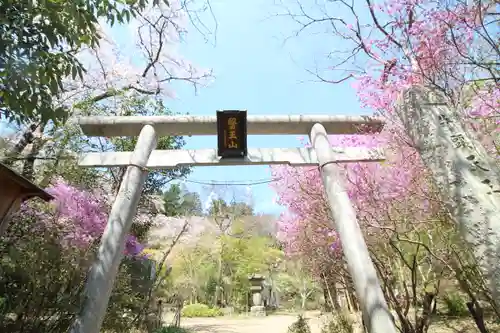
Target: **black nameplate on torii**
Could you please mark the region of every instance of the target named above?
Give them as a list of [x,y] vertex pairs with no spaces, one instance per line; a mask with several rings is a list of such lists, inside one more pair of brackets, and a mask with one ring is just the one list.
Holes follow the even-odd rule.
[[218,156],[225,158],[243,158],[247,156],[247,111],[231,110],[225,110],[223,111],[217,111],[217,125],[218,147]]

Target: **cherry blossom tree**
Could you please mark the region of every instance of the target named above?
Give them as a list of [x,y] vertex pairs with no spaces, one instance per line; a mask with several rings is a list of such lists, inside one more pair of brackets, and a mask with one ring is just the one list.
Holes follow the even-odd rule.
[[[211,71],[201,69],[182,57],[179,51],[179,46],[187,30],[188,25],[197,25],[193,21],[198,9],[194,8],[195,3],[188,1],[171,1],[155,5],[151,2],[125,25],[113,28],[105,22],[101,22],[98,28],[102,37],[97,47],[82,49],[77,53],[77,58],[86,70],[82,80],[69,76],[62,81],[63,88],[62,93],[54,98],[54,108],[65,107],[68,119],[63,126],[38,119],[32,119],[32,123],[22,126],[20,138],[2,158],[4,163],[11,163],[20,157],[24,164],[29,164],[25,173],[26,177],[33,178],[32,170],[37,157],[58,162],[68,154],[68,147],[61,147],[60,142],[67,142],[71,138],[79,138],[70,142],[86,149],[110,149],[122,145],[104,138],[98,138],[89,143],[87,139],[79,139],[81,135],[73,122],[76,117],[84,115],[127,115],[140,114],[145,115],[172,113],[164,106],[167,99],[175,95],[172,84],[177,81],[192,84],[196,90],[198,86],[208,83],[211,76]],[[146,105],[138,109],[137,100]],[[44,149],[50,151],[50,157],[42,153]]]
[[[99,31],[102,37],[97,48],[82,49],[76,56],[86,69],[82,80],[67,77],[63,82],[65,91],[54,99],[56,107],[65,107],[70,118],[63,124],[35,120],[26,126],[19,139],[6,152],[3,161],[18,167],[24,176],[45,187],[62,175],[71,184],[95,190],[99,188],[105,191],[107,200],[113,200],[126,168],[115,168],[108,170],[83,170],[77,166],[76,159],[78,153],[89,151],[132,150],[135,144],[136,138],[88,138],[83,135],[74,120],[79,116],[100,115],[170,115],[175,114],[164,106],[175,94],[171,83],[178,81],[192,84],[195,89],[209,82],[211,71],[201,69],[182,57],[178,49],[188,25],[195,26],[196,9],[194,5],[201,4],[187,1],[170,1],[168,5],[163,2],[155,6],[151,2],[127,24],[113,29],[105,22],[100,22]],[[182,177],[189,172],[188,168],[183,167],[171,170],[155,170],[148,175],[138,211],[134,221],[132,232],[142,240],[147,236],[147,231],[156,224],[157,215],[161,213],[161,199],[155,196],[170,179]],[[158,149],[178,149],[184,145],[183,137],[160,137],[158,144]]]
[[[0,249],[3,259],[0,265],[3,273],[0,279],[4,300],[0,315],[0,327],[5,331],[27,329],[45,332],[67,330],[79,308],[74,305],[79,303],[83,296],[85,278],[108,219],[109,204],[106,194],[98,189],[93,191],[81,190],[61,180],[46,190],[55,198],[49,203],[33,200],[22,205],[20,210],[13,215],[11,223],[0,239]],[[124,251],[125,259],[118,274],[116,286],[113,292],[113,301],[108,309],[108,314],[104,328],[124,331],[133,325],[132,318],[124,318],[123,313],[131,311],[142,311],[146,300],[144,292],[139,292],[139,288],[148,287],[148,279],[152,278],[144,271],[152,264],[143,246],[134,235],[129,234]],[[47,320],[52,314],[55,318]],[[40,286],[45,286],[42,293]],[[17,314],[13,319],[12,314]]]
[[[21,139],[11,146],[4,159],[8,164],[20,160],[18,167],[24,175],[49,188],[57,198],[57,218],[50,220],[54,228],[61,231],[58,237],[63,245],[75,250],[70,253],[77,260],[85,260],[88,265],[94,255],[95,246],[79,257],[80,250],[91,244],[96,246],[108,219],[109,204],[114,198],[124,170],[112,170],[108,173],[92,169],[88,177],[72,177],[77,173],[76,154],[88,151],[125,150],[134,145],[134,139],[120,138],[87,138],[83,136],[75,121],[80,116],[105,115],[148,115],[173,114],[165,106],[169,98],[174,97],[173,82],[186,82],[195,88],[208,82],[211,76],[210,70],[201,70],[180,55],[178,47],[195,16],[189,1],[170,1],[153,6],[152,1],[126,26],[121,26],[119,30],[111,28],[102,22],[99,27],[102,38],[98,47],[80,50],[77,57],[86,69],[82,81],[69,76],[63,80],[62,93],[53,97],[54,107],[63,107],[68,117],[59,123],[35,118],[20,127]],[[152,182],[146,191],[127,242],[125,250],[128,256],[140,257],[148,229],[159,222],[161,214],[161,205],[154,201],[152,195],[162,184]],[[181,148],[184,143],[181,137],[159,138],[159,148]],[[160,175],[168,180],[186,174],[187,170],[181,168],[170,173],[165,172]],[[63,175],[66,182],[76,186],[91,187],[93,191],[86,191],[58,183],[57,175]],[[143,305],[138,313],[143,318],[151,308]],[[164,261],[169,251],[162,256]]]
[[[373,261],[378,271],[387,302],[397,315],[402,327],[402,332],[426,332],[429,327],[433,301],[440,291],[440,286],[453,279],[471,284],[463,287],[474,302],[478,299],[487,300],[495,311],[499,310],[483,277],[468,275],[468,271],[477,264],[471,257],[471,252],[459,245],[457,234],[450,226],[448,215],[443,210],[443,205],[416,150],[408,145],[396,128],[389,126],[379,135],[330,136],[333,147],[370,147],[382,145],[387,148],[387,160],[379,163],[349,163],[341,166],[346,180],[346,189],[353,204]],[[271,169],[276,180],[273,185],[278,195],[278,203],[288,208],[279,221],[280,232],[279,237],[285,246],[288,255],[303,260],[307,268],[323,286],[326,301],[336,308],[337,284],[344,285],[348,307],[355,310],[357,306],[349,274],[346,269],[341,246],[335,231],[331,229],[331,216],[318,168],[296,168],[279,166]],[[422,311],[416,318],[408,312],[408,307],[414,307],[421,303]]]
[[[278,203],[286,207],[287,211],[280,217],[280,238],[284,242],[288,255],[308,256],[309,268],[327,288],[334,291],[336,283],[342,283],[339,278],[343,275],[334,273],[345,269],[340,246],[335,230],[331,229],[331,213],[325,195],[318,168],[272,167],[273,175],[277,180],[273,185],[279,197]],[[387,129],[380,135],[365,135],[333,136],[329,138],[334,147],[372,147],[383,145],[389,148],[388,161],[384,163],[352,163],[344,165],[343,170],[347,179],[347,191],[356,209],[359,221],[366,227],[372,226],[370,232],[388,226],[388,207],[395,208],[411,196],[422,196],[426,189],[416,185],[415,180],[423,176],[425,172],[414,150],[397,143],[401,140],[401,136],[391,129]],[[412,205],[414,215],[425,216],[425,206],[419,209]]]
[[498,166],[493,157],[498,151],[495,144],[498,138],[498,116],[500,91],[498,66],[499,44],[495,36],[496,22],[495,3],[487,1],[472,1],[391,0],[376,2],[366,0],[362,3],[342,0],[315,2],[310,9],[305,2],[297,2],[295,8],[287,6],[284,15],[295,20],[300,26],[299,33],[319,26],[334,39],[336,47],[329,55],[327,70],[313,72],[322,82],[337,83],[351,80],[363,107],[368,108],[385,117],[402,135],[404,142],[417,151],[439,192],[442,202],[465,237],[475,251],[476,256],[490,280],[495,299],[500,303],[498,272],[493,269],[493,262],[498,260],[497,249],[500,238],[500,195],[500,177]]
[[299,34],[326,23],[331,27],[320,26],[334,41],[340,41],[328,56],[328,65],[324,70],[319,68],[314,73],[322,82],[337,83],[352,79],[363,106],[388,115],[394,112],[394,102],[402,89],[418,84],[431,85],[445,93],[455,105],[467,99],[464,109],[471,115],[493,116],[498,114],[499,80],[498,66],[499,46],[495,38],[495,22],[494,3],[487,1],[466,2],[462,1],[445,2],[429,0],[390,0],[378,1],[366,0],[360,3],[342,0],[316,2],[309,7],[307,3],[295,2],[295,6],[283,3],[286,9],[285,13],[280,15],[292,18],[300,27]]
[[[195,88],[200,84],[205,84],[204,80],[210,78],[211,71],[201,69],[182,57],[179,51],[179,46],[190,22],[190,2],[174,1],[169,1],[169,4],[161,3],[157,6],[151,4],[127,25],[118,31],[105,25],[101,26],[103,38],[98,49],[85,49],[80,52],[79,56],[87,71],[82,81],[68,80],[66,84],[66,93],[59,98],[59,102],[78,110],[78,102],[98,102],[114,97],[136,93],[164,98],[176,95],[170,85],[176,81],[183,81],[193,84]],[[116,106],[109,111],[109,115],[120,115],[120,109]],[[124,41],[116,40],[117,36],[123,37]]]
[[[37,203],[32,204],[28,203],[23,205],[18,213],[12,218],[15,222],[31,220],[26,226],[25,233],[34,234],[42,234],[46,232],[55,233],[62,247],[68,249],[87,250],[98,242],[106,225],[108,217],[109,203],[105,194],[99,190],[92,192],[79,189],[68,184],[60,179],[56,184],[48,188],[47,192],[53,196],[54,200],[47,204],[41,205]],[[132,256],[140,255],[144,248],[132,234],[127,239],[125,254]],[[16,243],[16,235],[7,233],[1,241]]]

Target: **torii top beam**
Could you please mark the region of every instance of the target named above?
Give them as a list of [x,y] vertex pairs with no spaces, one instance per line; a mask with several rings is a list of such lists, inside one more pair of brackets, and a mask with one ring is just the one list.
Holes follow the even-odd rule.
[[[144,125],[148,124],[154,126],[158,136],[189,135],[216,135],[217,131],[216,116],[93,116],[91,117],[79,117],[78,122],[84,133],[89,136],[104,136],[108,137],[119,136],[138,136]],[[291,134],[295,135],[308,135],[314,124],[321,123],[329,134],[354,134],[362,132],[362,129],[367,129],[373,132],[380,132],[384,124],[383,118],[367,116],[312,115],[276,115],[272,116],[266,115],[247,116],[247,135],[272,135],[276,134],[283,135]]]

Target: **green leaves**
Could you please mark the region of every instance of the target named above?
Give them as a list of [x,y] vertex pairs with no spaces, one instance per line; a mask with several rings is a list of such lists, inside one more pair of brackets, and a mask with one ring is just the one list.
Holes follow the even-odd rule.
[[253,273],[267,274],[271,265],[283,259],[283,253],[275,247],[275,243],[272,238],[258,235],[250,231],[243,231],[251,216],[247,216],[248,220],[234,220],[226,234],[206,232],[192,244],[181,244],[173,256],[173,266],[171,278],[175,289],[182,293],[186,300],[195,301],[213,306],[224,298],[225,303],[238,309],[243,310],[247,308],[249,285],[248,276]]
[[98,19],[104,17],[110,25],[127,23],[139,12],[145,9],[147,0],[120,0],[116,1],[102,0],[47,0],[38,2],[5,0],[0,2],[0,116],[19,123],[27,120],[56,121],[64,121],[67,117],[67,111],[54,107],[53,98],[63,92],[63,78],[83,79],[84,68],[75,55],[83,47],[95,48],[99,45],[100,35],[97,29]]
[[164,207],[165,211],[165,215],[170,216],[200,216],[203,214],[201,201],[198,193],[188,191],[184,188],[177,184],[173,184],[163,193]]
[[[148,96],[126,96],[121,90],[109,90],[107,93],[111,96],[119,96],[120,102],[111,109],[109,107],[109,103],[99,103],[93,99],[85,100],[73,105],[78,108],[81,115],[95,116],[100,115],[120,115],[124,116],[147,115],[172,115],[175,113],[164,107],[163,103]],[[144,187],[143,194],[161,194],[167,184],[173,179],[182,178],[190,172],[189,167],[180,167],[175,169],[155,170],[150,172],[147,179]],[[119,151],[133,151],[137,141],[137,137],[113,137],[105,142],[110,144],[105,148]],[[182,136],[165,136],[158,138],[157,149],[165,150],[176,149],[180,149],[186,144]],[[87,143],[90,149],[96,151],[101,151],[102,147],[96,140]]]

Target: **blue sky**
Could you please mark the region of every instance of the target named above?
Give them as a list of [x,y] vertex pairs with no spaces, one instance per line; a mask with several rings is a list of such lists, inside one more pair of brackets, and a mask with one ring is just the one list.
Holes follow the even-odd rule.
[[[349,83],[333,85],[318,82],[306,69],[314,70],[317,62],[326,57],[332,46],[323,35],[307,34],[289,39],[283,46],[284,39],[299,28],[291,19],[274,17],[271,13],[277,13],[279,9],[270,0],[236,1],[215,0],[211,3],[218,23],[217,43],[215,47],[210,43],[206,43],[203,37],[195,32],[191,32],[182,48],[182,55],[203,67],[213,68],[215,80],[209,87],[200,89],[196,97],[192,88],[184,85],[176,88],[177,100],[166,101],[171,110],[182,112],[188,112],[193,115],[214,115],[217,109],[247,109],[249,115],[270,114],[360,114],[368,112],[360,108],[355,94]],[[195,167],[188,179],[207,181],[251,181],[271,178],[269,166],[241,166],[239,167]],[[263,213],[279,213],[282,209],[273,202],[276,193],[266,184],[252,186],[253,200],[256,210]],[[249,136],[248,141],[249,147],[295,147],[301,145],[296,136]],[[187,149],[216,148],[216,137],[187,137]],[[187,183],[188,189],[204,192],[203,186]]]
[[[281,10],[270,0],[234,1],[222,0],[210,0],[218,25],[216,46],[192,28],[181,48],[181,55],[204,68],[212,68],[215,76],[214,82],[208,87],[199,89],[196,96],[193,88],[185,84],[174,84],[177,99],[166,101],[167,106],[174,111],[196,115],[214,115],[217,109],[247,109],[249,115],[270,114],[360,114],[368,112],[360,108],[354,91],[348,82],[336,85],[321,83],[307,71],[325,64],[327,54],[339,46],[319,30],[310,30],[301,36],[291,38],[284,44],[285,38],[294,34],[298,27],[292,19],[274,16]],[[207,182],[246,182],[271,178],[269,166],[241,166],[239,167],[196,167],[189,176],[188,180]],[[257,212],[277,214],[283,209],[274,203],[275,194],[268,184],[252,185],[253,203]],[[249,136],[248,141],[249,147],[295,147],[301,144],[296,136]],[[216,136],[187,138],[187,149],[216,148]],[[208,194],[206,186],[186,182],[189,190],[199,192],[205,199]],[[235,191],[239,197],[246,188],[241,186],[229,192],[231,196]],[[201,20],[209,23],[211,19],[206,13]],[[6,128],[0,125],[0,133]]]

